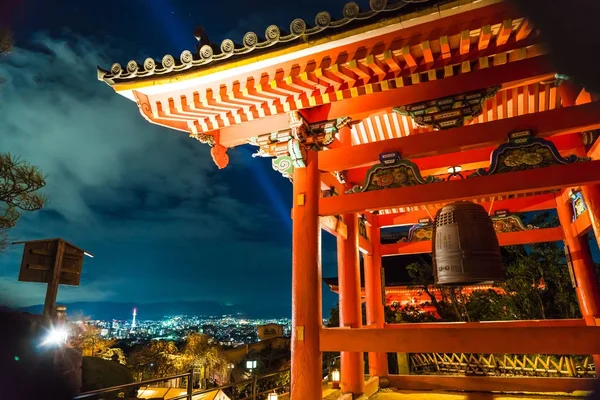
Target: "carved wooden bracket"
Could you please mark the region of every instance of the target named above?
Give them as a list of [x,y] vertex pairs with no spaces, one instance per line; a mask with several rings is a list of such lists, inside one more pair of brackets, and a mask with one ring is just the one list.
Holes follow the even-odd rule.
[[421,175],[417,165],[408,160],[401,159],[399,155],[395,154],[396,159],[385,159],[386,154],[379,157],[385,162],[372,166],[367,172],[363,186],[355,186],[345,193],[356,193],[393,188],[438,182],[442,179],[432,176],[424,178]]
[[348,117],[316,123],[308,124],[298,111],[293,111],[289,113],[289,122],[290,128],[280,131],[252,138],[248,143],[259,148],[253,157],[277,157],[273,162],[273,168],[282,173],[284,177],[291,178],[294,167],[305,167],[304,163],[307,149],[319,151],[324,147],[331,144],[335,140],[335,136],[342,127],[349,123],[350,119]]
[[424,126],[430,126],[437,130],[442,130],[462,126],[481,114],[483,102],[497,94],[501,88],[498,86],[444,98],[397,107],[393,108],[393,111],[402,115],[410,116],[417,125]]
[[553,165],[569,164],[591,160],[588,158],[580,158],[575,155],[571,155],[565,158],[561,156],[555,145],[551,142],[542,138],[534,138],[531,130],[510,133],[508,143],[501,145],[492,152],[490,166],[487,170],[482,168],[470,175],[469,178],[530,169],[547,167]]

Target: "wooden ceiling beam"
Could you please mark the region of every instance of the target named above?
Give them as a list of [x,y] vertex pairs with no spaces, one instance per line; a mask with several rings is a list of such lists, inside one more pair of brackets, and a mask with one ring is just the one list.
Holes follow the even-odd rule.
[[404,61],[409,69],[413,69],[417,67],[417,63],[416,60],[412,54],[409,46],[404,46],[401,50],[401,54],[404,60]]
[[427,40],[421,43],[421,45],[423,54],[423,58],[426,65],[430,65],[434,62],[434,58],[430,42],[431,41]]
[[[378,112],[390,110],[392,107],[449,96],[458,93],[499,85],[511,85],[519,81],[547,76],[556,72],[548,56],[540,56],[469,73],[452,76],[445,79],[376,92],[370,94],[367,102],[363,96],[347,98],[340,101],[336,101],[306,110],[306,116],[310,122],[316,122],[348,116],[357,119],[361,119],[368,115]],[[231,147],[245,143],[249,138],[270,132],[288,129],[288,119],[287,114],[280,114],[266,117],[238,125],[220,128],[221,143],[226,147]],[[334,75],[318,70],[311,74],[313,84],[322,83],[340,87],[344,82]],[[249,95],[258,96],[268,96],[272,94],[248,88]],[[271,115],[271,107],[269,110],[267,115]]]
[[[489,165],[490,155],[497,147],[497,145],[467,150],[454,153],[443,154],[419,158],[410,158],[418,166],[420,171],[423,176],[436,175],[445,175],[448,167],[457,166],[461,166],[463,171],[468,171],[480,168],[484,168]],[[579,132],[554,136],[546,139],[555,144],[561,154],[566,156],[572,154],[581,148],[582,144],[581,136]],[[346,170],[348,182],[355,184],[362,183],[367,172],[372,165]],[[421,135],[426,135],[429,133],[424,133]]]
[[496,40],[496,44],[499,46],[506,44],[513,30],[513,26],[512,19],[507,19],[502,22]]
[[521,41],[525,39],[529,36],[533,29],[533,24],[527,19],[523,19],[520,26],[519,27],[516,34],[516,39],[517,41]]
[[481,51],[487,49],[490,42],[492,35],[491,25],[486,25],[481,28],[481,30],[478,43],[478,50]]
[[446,60],[450,58],[451,56],[451,48],[449,42],[448,36],[441,36],[439,39],[440,47],[441,51],[442,59]]
[[[498,233],[497,235],[500,246],[509,246],[562,241],[564,238],[564,233],[562,227],[554,227],[552,228],[536,229],[514,232]],[[432,241],[428,240],[415,242],[401,242],[390,244],[382,244],[380,248],[382,256],[389,256],[432,253]]]
[[460,44],[459,46],[460,50],[460,54],[464,56],[465,55],[469,54],[470,50],[470,44],[471,46],[470,39],[470,31],[466,30],[465,30],[461,32],[460,37]]
[[600,160],[562,165],[554,165],[549,167],[505,173],[469,179],[457,180],[421,185],[349,194],[319,199],[319,215],[333,215],[349,213],[359,213],[369,210],[375,210],[399,207],[411,207],[430,204],[442,203],[467,199],[525,193],[540,192],[575,186],[600,183]]
[[[600,101],[579,106],[562,108],[484,123],[465,126],[443,131],[436,131],[341,148],[319,153],[319,169],[326,171],[335,171],[350,170],[357,167],[366,166],[378,162],[380,154],[397,150],[404,158],[411,159],[426,157],[438,157],[445,154],[449,154],[499,145],[506,142],[509,133],[526,129],[532,130],[537,137],[548,137],[553,135],[575,133],[600,128]],[[427,168],[444,165],[438,164],[430,164]]]
[[[499,210],[505,210],[510,213],[520,213],[536,211],[551,210],[556,208],[556,200],[553,193],[539,195],[515,198],[509,199],[489,201],[479,203],[487,210],[492,213]],[[410,225],[417,224],[421,219],[434,217],[438,209],[437,206],[427,210],[423,209],[395,214],[379,214],[378,219],[378,225],[381,227],[388,227]]]
[[318,114],[321,118],[316,120],[325,120],[348,116],[359,119],[378,112],[390,110],[394,107],[453,95],[499,85],[511,85],[516,82],[528,79],[537,79],[554,74],[556,71],[549,56],[542,55],[536,57],[492,67],[487,69],[475,71],[467,74],[460,74],[440,80],[371,93],[368,102],[360,96],[339,101],[309,110],[309,114]]

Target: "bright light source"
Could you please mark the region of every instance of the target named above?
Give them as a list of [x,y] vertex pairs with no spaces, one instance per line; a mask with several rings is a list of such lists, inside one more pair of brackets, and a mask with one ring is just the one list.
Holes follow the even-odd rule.
[[42,343],[42,345],[50,345],[59,346],[64,344],[67,340],[68,332],[64,327],[52,327],[45,338]]
[[270,393],[267,400],[278,400],[278,394],[276,393]]
[[453,174],[454,174],[458,173],[462,171],[462,167],[460,166],[453,166],[448,168],[448,173]]
[[340,371],[337,369],[336,369],[331,372],[332,387],[336,389],[339,388],[340,380]]
[[246,361],[246,368],[252,370],[250,369],[255,369],[257,365],[257,361],[253,360],[254,361]]

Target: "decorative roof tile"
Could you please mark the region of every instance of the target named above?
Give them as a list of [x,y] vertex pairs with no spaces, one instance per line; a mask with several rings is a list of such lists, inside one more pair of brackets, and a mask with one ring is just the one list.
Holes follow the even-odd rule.
[[295,19],[290,23],[289,32],[284,32],[276,25],[271,25],[266,28],[263,38],[254,32],[247,32],[242,39],[242,44],[238,45],[231,39],[224,39],[219,46],[212,44],[205,44],[201,46],[196,55],[189,50],[183,51],[178,59],[168,54],[163,57],[161,61],[157,61],[152,58],[147,58],[141,66],[134,60],[129,61],[124,67],[118,63],[114,63],[108,71],[98,67],[98,79],[111,84],[117,81],[124,81],[158,75],[176,74],[187,70],[207,67],[232,58],[240,59],[245,55],[267,49],[284,47],[309,38],[313,39],[328,34],[333,30],[344,27],[348,29],[385,19],[397,16],[401,13],[416,11],[420,8],[448,2],[453,0],[370,0],[368,10],[362,11],[357,3],[353,2],[348,3],[344,6],[341,20],[333,20],[330,13],[326,11],[319,12],[315,17],[314,24],[309,26],[307,22],[300,18]]

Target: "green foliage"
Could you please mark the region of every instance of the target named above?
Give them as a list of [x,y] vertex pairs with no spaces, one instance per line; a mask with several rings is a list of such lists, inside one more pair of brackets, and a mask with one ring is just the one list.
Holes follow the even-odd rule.
[[212,344],[209,336],[200,334],[196,332],[192,332],[187,336],[183,347],[177,357],[179,362],[178,369],[183,372],[191,369],[204,371],[202,379],[207,379],[207,376],[211,376],[219,385],[228,383],[229,374],[228,363],[218,347]]
[[[291,355],[289,347],[281,348],[277,348],[269,346],[259,351],[251,350],[235,367],[233,373],[237,377],[236,382],[250,380],[256,377],[273,373],[280,371],[284,372],[263,378],[258,379],[256,383],[256,393],[266,392],[276,387],[287,387],[290,383],[290,372],[285,370],[289,367],[289,362]],[[232,398],[248,398],[252,396],[252,382],[248,382],[225,390],[226,394]],[[256,368],[251,371],[246,370],[246,361],[256,361]],[[257,399],[266,399],[268,395],[265,394],[256,396]]]
[[[417,263],[406,266],[413,283],[413,288],[428,295],[441,321],[486,321],[575,318],[580,317],[576,294],[572,286],[563,246],[556,243],[539,243],[526,246],[515,246],[502,248],[502,255],[507,277],[506,281],[496,285],[498,290],[478,290],[467,296],[462,288],[437,287],[441,294],[441,300],[437,299],[432,290],[433,286],[432,266],[424,263]],[[386,319],[390,322],[423,322],[433,317],[424,313],[418,308],[407,306],[386,309]],[[529,223],[541,228],[557,226],[559,221],[546,213],[535,216]]]
[[46,199],[38,191],[46,185],[45,177],[38,168],[7,153],[0,153],[0,237],[6,238],[6,230],[10,228],[14,227],[21,214],[22,211],[35,211],[40,209],[44,206]]
[[137,347],[129,356],[127,362],[128,366],[137,376],[139,380],[157,378],[177,374],[178,370],[175,363],[175,359],[178,349],[173,342],[158,340],[153,340],[145,345]]

